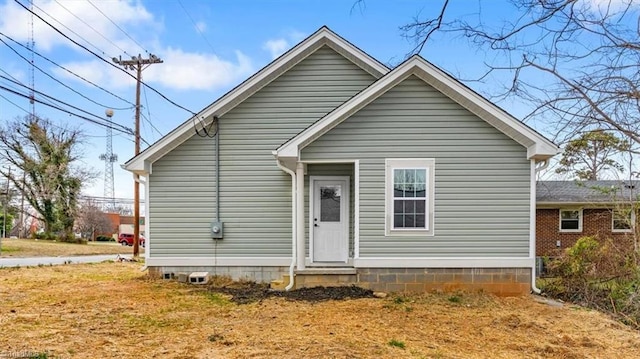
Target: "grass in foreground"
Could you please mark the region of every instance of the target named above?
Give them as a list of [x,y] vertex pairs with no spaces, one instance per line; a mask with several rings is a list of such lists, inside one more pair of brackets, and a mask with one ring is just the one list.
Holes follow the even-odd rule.
[[169,281],[153,280],[139,271],[140,265],[128,263],[103,263],[34,268],[0,269],[0,353],[24,351],[47,354],[49,358],[59,357],[144,358],[235,358],[258,357],[311,358],[320,357],[395,358],[576,358],[590,357],[640,358],[640,334],[595,311],[579,310],[569,306],[558,308],[539,303],[530,298],[497,298],[486,295],[457,294],[455,300],[449,295],[393,296],[383,299],[332,300],[313,303],[274,298],[239,305],[231,301],[228,295],[210,292],[206,288]]
[[[19,239],[2,239],[1,257],[31,257],[54,256],[94,255],[105,254],[115,254],[132,255],[133,252],[132,247],[121,246],[114,243],[104,242],[90,242],[87,244],[77,244],[58,242],[47,240]],[[144,253],[144,248],[140,246],[140,254]]]

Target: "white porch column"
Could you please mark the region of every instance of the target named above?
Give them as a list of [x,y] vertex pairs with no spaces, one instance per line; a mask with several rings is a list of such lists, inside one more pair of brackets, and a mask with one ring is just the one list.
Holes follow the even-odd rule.
[[306,251],[305,242],[305,234],[304,215],[305,211],[304,204],[304,164],[298,161],[296,168],[296,202],[297,214],[296,218],[297,234],[297,269],[301,270],[305,269],[305,255]]

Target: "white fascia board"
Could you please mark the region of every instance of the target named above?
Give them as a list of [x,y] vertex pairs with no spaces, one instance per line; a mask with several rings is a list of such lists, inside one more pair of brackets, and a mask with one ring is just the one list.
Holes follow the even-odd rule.
[[144,260],[147,267],[159,266],[202,267],[229,266],[245,266],[258,267],[263,266],[267,267],[271,266],[288,267],[291,261],[291,257],[273,257],[269,258],[261,257],[220,257],[216,258],[212,257],[151,257]]
[[526,257],[524,258],[427,258],[395,258],[391,257],[365,258],[354,258],[354,267],[357,268],[534,268],[535,262],[535,258]]
[[194,124],[202,125],[201,120],[205,126],[211,123],[214,115],[221,117],[229,111],[314,52],[322,46],[327,45],[352,61],[377,78],[389,72],[388,68],[367,54],[336,34],[326,27],[322,27],[315,33],[275,60],[216,101],[176,128],[171,132],[153,144],[139,155],[128,161],[124,164],[123,168],[129,171],[140,173],[144,170],[146,163],[152,163],[194,135]]
[[530,159],[534,159],[538,161],[543,161],[548,159],[554,156],[560,152],[560,150],[557,146],[553,144],[549,145],[548,143],[537,143],[527,148],[527,157]]
[[342,105],[308,128],[277,150],[277,156],[282,157],[293,157],[298,155],[299,151],[377,98],[409,76],[415,75],[508,136],[527,148],[527,158],[532,159],[543,160],[553,156],[559,152],[558,147],[550,141],[495,105],[417,55],[402,64]]

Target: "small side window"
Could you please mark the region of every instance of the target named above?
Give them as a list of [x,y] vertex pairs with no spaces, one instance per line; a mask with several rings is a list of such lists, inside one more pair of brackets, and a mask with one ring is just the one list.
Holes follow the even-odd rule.
[[632,232],[634,227],[635,219],[635,214],[633,210],[629,209],[614,209],[612,213],[612,232]]
[[560,232],[582,232],[582,210],[570,209],[572,210],[560,209],[560,226],[559,228]]

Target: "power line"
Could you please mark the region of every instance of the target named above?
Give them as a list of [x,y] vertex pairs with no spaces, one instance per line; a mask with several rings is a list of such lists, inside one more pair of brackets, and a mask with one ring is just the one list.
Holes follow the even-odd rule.
[[[89,24],[68,9],[57,0],[54,0],[56,3],[70,14],[80,21],[100,36],[108,42],[112,44],[113,46],[126,53],[127,52],[111,40],[106,37]],[[88,42],[86,39],[84,40]],[[52,17],[51,15],[48,16]]]
[[216,52],[214,48],[207,38],[206,38],[198,25],[182,3],[181,0],[178,0],[178,2],[181,7],[189,19],[190,19],[194,26],[196,30],[206,42],[213,52],[215,54]]
[[12,42],[26,49],[32,53],[54,65],[64,70],[70,74],[83,81],[127,103],[133,107],[126,108],[122,108],[108,107],[116,110],[124,110],[135,107],[135,104],[124,98],[120,96],[89,80],[59,64],[34,50],[30,49],[24,45],[7,35],[1,32],[0,31],[0,35],[3,36]]
[[[0,94],[0,97],[17,108],[28,114],[32,113],[14,102],[10,100],[6,97]],[[108,136],[90,135],[84,134],[84,136],[92,138],[104,138]],[[114,135],[122,138],[126,140],[132,141],[134,141],[127,137],[123,137],[119,134]],[[63,129],[63,128],[52,123],[48,124],[59,129]]]
[[[20,86],[24,88],[27,88],[31,91],[29,92],[30,98],[34,98],[34,92],[31,87],[29,87],[10,74],[4,70],[0,68],[0,72],[2,72],[9,76],[10,78],[14,80],[15,81],[9,81],[10,83],[4,85],[9,86],[15,90],[19,91],[20,90],[18,87],[14,87],[11,83],[20,85]],[[33,107],[34,103],[29,103],[32,105],[32,109],[30,114],[35,116],[35,112]],[[48,103],[53,104],[53,102],[49,100],[47,100]]]
[[25,61],[30,63],[32,67],[38,70],[45,75],[66,88],[80,96],[93,103],[100,106],[107,108],[112,108],[112,107],[102,104],[90,98],[69,86],[64,83],[40,68],[33,63],[22,55],[16,50],[8,44],[2,39],[0,37],[0,41],[8,47],[16,54]]
[[[85,39],[85,38],[78,34],[70,28],[46,12],[41,8],[34,4],[33,5],[33,1],[30,1],[30,5],[32,5],[62,26],[63,27],[81,39],[89,45],[93,47],[99,52],[100,52],[106,56],[105,52],[89,41]],[[19,5],[28,10],[31,14],[36,16],[43,21],[47,22],[30,9],[28,8],[27,8],[17,0],[15,0]]]
[[19,109],[23,111],[28,114],[30,114],[30,111],[27,110],[13,102],[4,96],[0,94],[0,98],[2,98]]
[[[72,105],[36,90],[32,90],[36,93],[64,105],[91,116],[95,117],[101,121],[105,121],[102,117],[89,112],[73,105]],[[26,88],[29,89],[29,87],[25,85],[18,82],[12,80],[0,74],[0,78],[2,78]],[[124,126],[119,124],[112,121],[108,121],[111,126],[116,125],[126,130],[131,131],[130,129]]]
[[143,115],[143,117],[156,132],[162,137],[163,135],[155,126],[151,121],[151,116],[150,109],[146,92],[146,90],[147,89],[143,88],[143,92],[145,100],[147,112],[148,112],[148,118]]
[[[53,25],[31,10],[22,4],[17,0],[13,0],[17,3],[24,9],[37,17],[47,25],[55,31],[76,45],[80,47],[86,51],[90,53],[102,61],[119,70],[131,77],[131,78],[136,79],[136,77],[125,70],[115,65],[103,58],[99,55],[85,46],[79,43],[75,40],[71,38]],[[198,114],[194,112],[181,105],[178,104],[157,90],[153,87],[141,81],[141,84],[145,86],[173,105],[190,113],[194,116]]]
[[[102,11],[94,4],[90,1],[92,0],[87,0],[89,4],[93,7],[115,26],[126,36],[130,39],[137,45],[146,53],[149,54],[149,52],[139,43],[133,38],[116,23]],[[124,53],[128,53],[127,52],[121,49]]]
[[[99,122],[95,120],[72,112],[66,109],[50,104],[46,103],[41,100],[34,98],[34,101],[49,107],[56,109],[60,111],[79,118],[98,125],[106,127],[110,125]],[[26,95],[0,85],[0,89],[7,91],[21,97],[29,99],[29,95]],[[133,131],[131,129],[123,130],[119,128],[111,127],[115,130],[128,135],[131,135]]]

